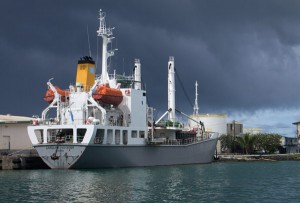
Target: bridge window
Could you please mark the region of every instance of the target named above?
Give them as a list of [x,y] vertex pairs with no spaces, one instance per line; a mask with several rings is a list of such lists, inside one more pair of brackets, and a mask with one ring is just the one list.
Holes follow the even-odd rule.
[[126,145],[127,145],[128,141],[128,131],[127,130],[123,130],[123,144]]
[[34,130],[34,132],[39,143],[43,143],[43,130],[39,130],[41,129],[37,130]]
[[88,129],[82,128],[78,128],[77,131],[77,142],[80,143],[82,142],[87,130]]
[[120,144],[120,130],[115,130],[115,144],[118,145]]
[[104,136],[104,131],[105,133],[104,129],[97,129],[96,135],[94,141],[95,144],[103,144]]
[[108,144],[112,144],[113,140],[113,130],[112,129],[108,129],[107,132],[107,139],[106,143]]
[[135,130],[131,132],[131,137],[133,138],[137,138],[137,130],[136,132]]
[[143,131],[139,131],[139,137],[141,138],[145,138],[145,132]]
[[50,143],[72,143],[73,141],[73,129],[48,129],[47,132],[47,142]]

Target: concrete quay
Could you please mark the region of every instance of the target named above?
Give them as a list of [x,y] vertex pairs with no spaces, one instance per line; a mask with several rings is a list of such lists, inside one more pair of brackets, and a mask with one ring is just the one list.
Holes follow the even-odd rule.
[[42,160],[38,155],[35,150],[22,150],[24,151],[16,152],[9,151],[3,152],[4,151],[1,152],[0,161],[0,170],[10,170],[29,169],[47,169],[49,168]]
[[299,161],[300,159],[300,154],[298,153],[294,153],[296,154],[259,154],[249,155],[231,154],[221,154],[216,157],[218,158],[215,158],[215,161],[223,162],[226,161]]

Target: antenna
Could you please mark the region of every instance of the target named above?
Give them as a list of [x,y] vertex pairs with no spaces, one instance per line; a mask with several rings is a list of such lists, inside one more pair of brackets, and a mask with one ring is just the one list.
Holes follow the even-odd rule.
[[91,54],[90,41],[89,36],[88,23],[87,25],[87,35],[88,41],[89,51],[89,55],[91,58]]
[[198,109],[199,111],[198,104],[198,84],[196,80],[195,87],[195,99],[194,110],[193,114],[196,115],[198,114]]
[[124,56],[122,59],[122,65],[123,73],[125,73],[124,65],[125,61],[124,63]]

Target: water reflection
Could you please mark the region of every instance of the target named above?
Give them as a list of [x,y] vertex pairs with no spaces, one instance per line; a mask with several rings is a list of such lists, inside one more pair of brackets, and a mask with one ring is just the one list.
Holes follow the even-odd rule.
[[286,162],[266,163],[261,162],[259,163],[216,163],[204,165],[195,165],[160,167],[130,168],[120,169],[90,170],[35,170],[13,171],[0,171],[0,189],[1,193],[0,202],[260,202],[263,200],[290,201],[288,202],[298,201],[300,197],[298,190],[300,187],[300,162]]

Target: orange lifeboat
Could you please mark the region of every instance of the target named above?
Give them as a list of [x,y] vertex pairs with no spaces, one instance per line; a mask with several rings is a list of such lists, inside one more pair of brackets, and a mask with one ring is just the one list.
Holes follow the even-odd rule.
[[[54,92],[49,88],[46,92],[45,97],[44,95],[44,100],[48,102],[49,103],[51,103],[54,99],[55,95],[54,97]],[[61,97],[61,101],[64,102],[65,102],[65,97],[68,96],[69,96],[69,91],[67,90],[61,90],[59,87],[55,86],[55,88],[58,93]]]
[[122,92],[118,89],[108,87],[110,86],[108,85],[102,85],[98,86],[93,94],[93,98],[97,101],[100,101],[107,104],[111,104],[117,106],[122,102],[123,98]]

